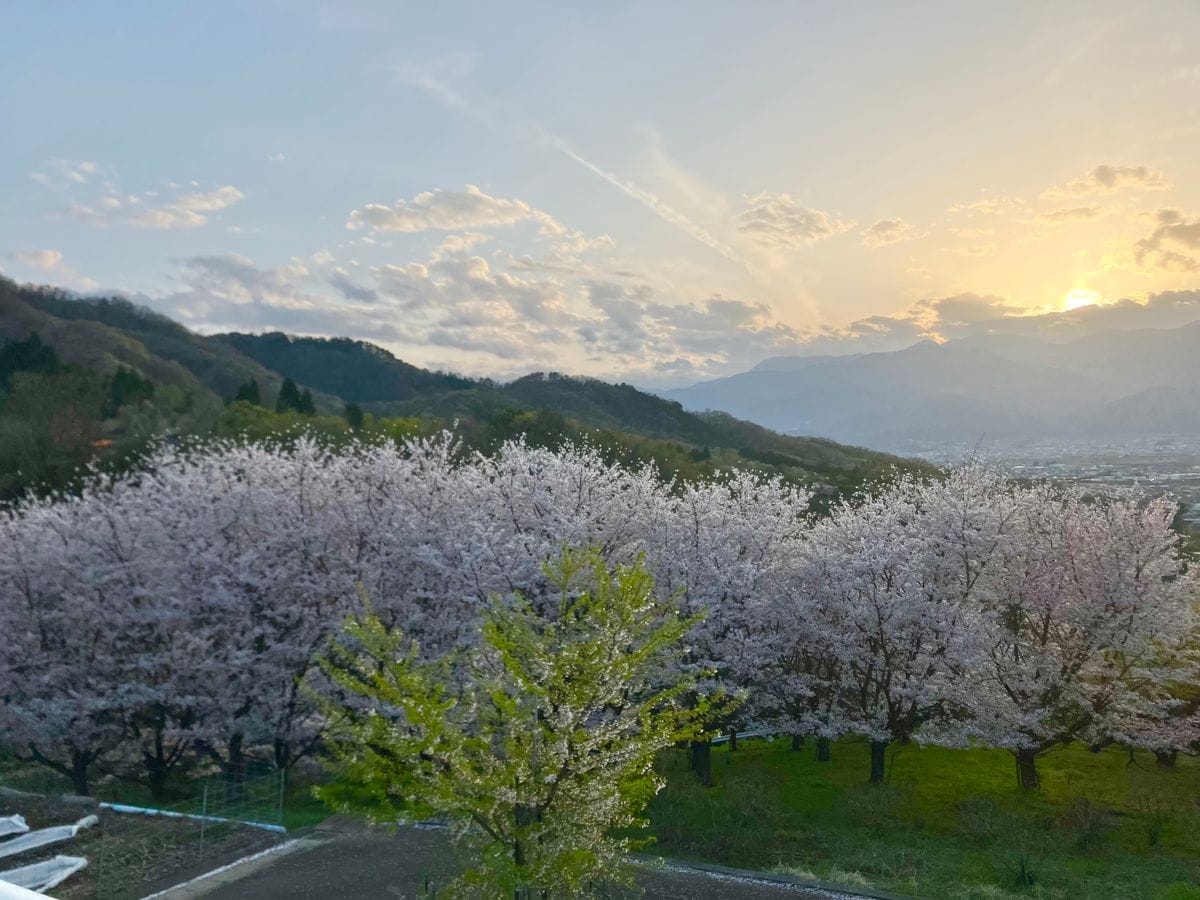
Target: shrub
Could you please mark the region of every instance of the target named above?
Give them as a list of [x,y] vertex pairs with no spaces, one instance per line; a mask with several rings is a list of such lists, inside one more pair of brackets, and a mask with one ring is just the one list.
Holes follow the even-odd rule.
[[1099,848],[1106,833],[1112,825],[1112,816],[1110,811],[1099,806],[1085,797],[1076,797],[1058,817],[1058,824],[1065,832],[1073,837],[1077,849],[1084,853],[1091,853]]

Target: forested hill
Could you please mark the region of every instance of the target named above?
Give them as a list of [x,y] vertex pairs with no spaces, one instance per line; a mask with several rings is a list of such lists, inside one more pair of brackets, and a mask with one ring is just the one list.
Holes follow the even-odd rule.
[[[485,449],[517,434],[546,446],[583,438],[616,457],[657,464],[664,472],[695,478],[728,468],[752,468],[841,494],[897,470],[933,471],[923,464],[822,439],[785,436],[720,412],[698,413],[629,385],[538,372],[506,384],[421,369],[370,343],[343,338],[301,338],[277,333],[200,335],[169,318],[119,298],[80,298],[53,288],[20,285],[0,277],[0,349],[12,347],[10,372],[0,374],[0,455],[36,469],[55,459],[51,481],[101,447],[126,452],[161,432],[263,435],[304,423],[328,437],[363,429],[395,435],[457,424],[467,442]],[[0,474],[0,498],[13,495],[17,482]],[[73,435],[70,448],[60,453],[55,442],[63,432]],[[22,372],[20,359],[37,357],[39,370]],[[139,391],[127,396],[126,383],[136,376]],[[39,342],[49,348],[52,358],[48,363]]]
[[300,383],[342,398],[346,403],[363,404],[409,399],[420,395],[471,388],[476,384],[473,380],[452,374],[429,371],[404,362],[386,350],[371,343],[344,338],[295,337],[276,332],[254,335],[235,332],[216,336],[216,340],[226,344],[271,370],[285,374]]

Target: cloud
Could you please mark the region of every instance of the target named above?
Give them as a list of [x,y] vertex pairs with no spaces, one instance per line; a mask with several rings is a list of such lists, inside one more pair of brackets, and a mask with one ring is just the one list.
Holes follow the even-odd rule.
[[427,191],[417,195],[412,201],[399,200],[393,206],[371,203],[350,213],[346,228],[353,230],[368,228],[380,231],[414,233],[430,230],[450,231],[510,225],[525,221],[535,221],[547,234],[561,234],[566,230],[550,215],[533,207],[522,200],[499,198],[487,194],[474,185],[467,185],[465,191]]
[[349,300],[367,303],[373,303],[379,298],[377,293],[374,289],[356,283],[345,269],[338,267],[330,274],[328,281],[342,296]]
[[241,190],[231,185],[225,185],[206,192],[180,192],[164,204],[153,203],[157,198],[157,192],[145,192],[139,195],[123,196],[112,190],[98,201],[90,204],[74,202],[62,213],[67,217],[98,226],[124,225],[155,230],[174,230],[200,227],[208,222],[210,214],[227,208],[241,201],[245,196]]
[[467,233],[447,235],[433,251],[431,258],[438,259],[448,256],[458,255],[466,253],[479,244],[488,242],[492,240],[492,236],[478,232],[465,232]]
[[386,341],[405,337],[400,327],[371,311],[368,305],[340,301],[314,288],[311,271],[298,258],[276,268],[262,268],[243,256],[220,254],[195,256],[179,260],[181,288],[176,292],[148,301],[151,306],[177,318],[192,327],[207,331],[232,329],[279,330],[309,334],[350,334]]
[[660,385],[745,369],[767,356],[799,351],[803,346],[800,334],[777,319],[768,305],[715,296],[698,302],[667,303],[657,298],[647,285],[625,285],[599,280],[586,283],[589,313],[576,330],[589,352],[620,362],[620,371],[627,376],[636,376],[642,385]]
[[999,216],[1014,211],[1025,209],[1025,202],[1019,198],[1003,195],[989,196],[971,202],[953,205],[947,208],[947,212],[953,214],[960,214],[964,213],[970,216],[976,213]]
[[799,333],[777,320],[768,305],[715,296],[694,302],[679,302],[642,283],[619,283],[607,277],[580,279],[576,273],[519,270],[513,257],[497,252],[488,260],[469,251],[484,236],[470,232],[422,260],[371,266],[313,270],[310,261],[295,258],[276,268],[260,267],[244,257],[232,255],[195,256],[180,260],[180,289],[150,302],[200,330],[267,329],[306,334],[340,334],[381,342],[419,363],[446,365],[436,350],[454,351],[457,367],[493,375],[519,375],[534,369],[553,369],[607,377],[637,377],[640,383],[668,385],[742,370],[768,355],[802,350]]
[[989,256],[993,255],[999,247],[996,243],[990,242],[988,243],[953,249],[960,256],[977,258]]
[[48,159],[37,171],[29,173],[29,177],[36,182],[55,189],[65,189],[75,185],[85,184],[100,170],[96,161],[84,160],[69,160],[58,158]]
[[[354,231],[368,229],[373,233],[382,232],[414,233],[509,226],[524,222],[537,223],[539,237],[549,242],[553,252],[547,263],[556,266],[569,264],[584,252],[613,247],[613,241],[608,235],[590,236],[565,226],[552,215],[521,200],[493,197],[472,184],[463,191],[430,190],[419,194],[410,201],[400,200],[395,205],[369,204],[350,213],[345,227]],[[478,243],[492,239],[489,235],[474,231],[465,231],[460,235],[447,235],[433,255],[439,257],[461,253]],[[373,240],[369,234],[359,240]]]
[[1101,206],[1075,206],[1077,207],[1062,208],[1042,213],[1037,216],[1037,220],[1050,225],[1056,225],[1090,220],[1100,217],[1105,213]]
[[73,268],[65,264],[63,254],[57,250],[45,248],[41,249],[17,250],[8,254],[8,258],[18,264],[43,273],[52,273],[57,284],[77,290],[88,291],[97,288],[97,283],[92,279],[80,274]]
[[221,210],[238,202],[246,196],[238,188],[226,185],[205,193],[197,193],[183,194],[176,198],[173,205],[178,209],[197,212],[211,212]]
[[823,211],[804,207],[788,194],[770,194],[765,192],[746,199],[747,207],[735,218],[735,228],[762,246],[774,249],[792,249],[810,245],[818,241],[846,231],[854,227],[854,223],[840,220]]
[[863,233],[863,243],[869,247],[880,247],[919,238],[925,236],[918,232],[913,225],[899,218],[879,220],[867,228]]
[[267,155],[267,160],[271,162],[281,162],[286,160],[288,158],[281,152],[275,152]]
[[10,256],[14,261],[31,268],[46,272],[52,271],[62,262],[63,254],[59,251],[51,249],[38,249],[34,250],[22,250],[14,251]]
[[1159,269],[1190,272],[1200,270],[1200,262],[1195,254],[1200,250],[1200,217],[1187,218],[1177,209],[1164,208],[1156,213],[1156,226],[1149,236],[1137,242],[1134,248],[1134,257],[1138,265],[1155,267]]
[[871,316],[838,328],[827,328],[802,336],[803,355],[856,353],[900,350],[920,340],[948,340],[982,334],[1008,334],[1059,342],[1107,331],[1147,328],[1174,328],[1200,319],[1200,290],[1156,292],[1143,301],[1127,298],[1065,310],[1048,310],[996,295],[968,293],[919,300],[902,313],[890,316]]
[[1049,198],[1056,198],[1097,194],[1110,194],[1126,188],[1145,190],[1163,190],[1170,187],[1165,175],[1144,165],[1128,166],[1105,165],[1096,166],[1082,177],[1049,189],[1042,196]]

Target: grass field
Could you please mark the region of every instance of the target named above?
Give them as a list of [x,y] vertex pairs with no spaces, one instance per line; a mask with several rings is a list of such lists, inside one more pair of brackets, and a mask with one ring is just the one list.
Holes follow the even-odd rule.
[[1152,755],[1111,749],[1095,754],[1082,747],[1053,752],[1038,762],[1045,789],[1037,796],[1018,795],[1012,757],[1003,751],[938,749],[909,745],[889,750],[889,784],[875,788],[866,783],[869,756],[865,742],[835,743],[832,762],[816,763],[812,745],[792,752],[789,740],[743,743],[736,752],[714,747],[712,788],[702,788],[688,769],[685,751],[672,751],[661,763],[669,784],[650,806],[651,830],[658,838],[651,851],[666,856],[806,874],[834,882],[932,898],[1160,898],[1164,900],[1200,899],[1200,760],[1181,756],[1174,771],[1158,768]]

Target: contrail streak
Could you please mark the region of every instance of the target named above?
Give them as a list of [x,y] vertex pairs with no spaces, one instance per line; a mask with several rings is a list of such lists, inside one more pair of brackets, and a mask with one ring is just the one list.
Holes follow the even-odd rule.
[[[561,138],[533,122],[528,129],[540,139],[586,170],[603,180],[643,206],[664,221],[674,226],[727,259],[748,270],[748,264],[733,248],[723,243],[705,229],[649,192],[601,167],[577,152]],[[496,119],[489,110],[480,106],[434,76],[408,68],[402,68],[399,73],[406,82],[439,101],[443,105],[480,122],[495,130],[498,126]]]
[[654,195],[602,168],[576,152],[560,138],[539,128],[549,143],[570,159],[618,189],[627,196],[641,204],[662,219],[678,228],[731,261],[744,267],[746,263],[734,250],[721,242],[706,230],[666,204]]

